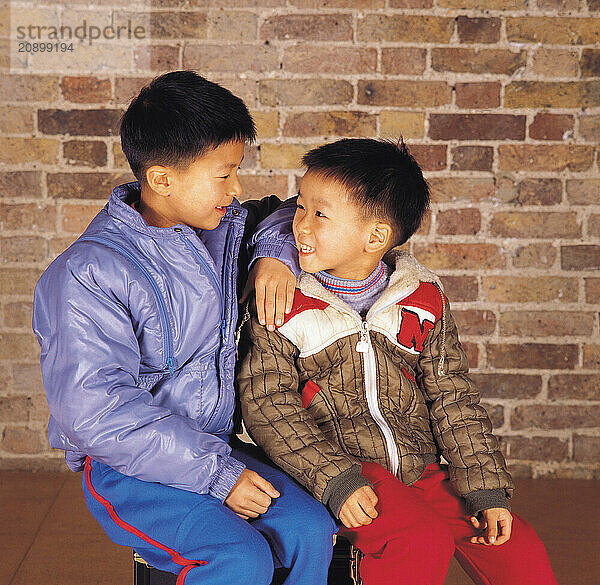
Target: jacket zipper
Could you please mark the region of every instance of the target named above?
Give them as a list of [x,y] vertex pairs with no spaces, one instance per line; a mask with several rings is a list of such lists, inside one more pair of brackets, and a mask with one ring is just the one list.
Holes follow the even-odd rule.
[[368,322],[362,320],[361,324],[360,341],[357,343],[356,350],[364,355],[364,366],[365,386],[367,402],[370,412],[383,435],[387,446],[387,450],[390,461],[391,472],[397,476],[399,465],[399,457],[397,448],[392,431],[383,416],[379,408],[378,401],[378,390],[376,382],[376,365],[373,347],[370,339]]
[[166,306],[158,285],[148,270],[141,263],[123,247],[107,239],[95,236],[88,236],[77,240],[78,242],[85,241],[94,241],[105,245],[115,250],[130,260],[140,271],[146,278],[154,291],[158,306],[162,326],[166,360],[163,369],[167,368],[171,377],[174,377],[174,357],[173,344]]

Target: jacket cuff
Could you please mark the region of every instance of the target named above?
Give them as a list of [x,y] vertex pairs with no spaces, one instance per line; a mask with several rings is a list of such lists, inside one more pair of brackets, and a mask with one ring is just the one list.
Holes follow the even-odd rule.
[[281,240],[277,242],[272,242],[258,241],[254,247],[248,268],[249,272],[255,261],[260,258],[267,257],[275,258],[285,264],[294,274],[297,279],[301,271],[298,258],[298,251],[294,243],[288,240]]
[[353,465],[351,468],[343,472],[329,481],[322,497],[322,503],[329,508],[335,518],[339,518],[339,513],[341,508],[349,496],[360,487],[367,486],[373,487],[370,481],[361,475],[361,465]]
[[227,497],[243,471],[246,467],[245,465],[232,457],[228,457],[217,471],[213,480],[209,487],[209,494],[223,502]]
[[477,516],[478,513],[489,508],[505,508],[510,510],[510,506],[504,489],[494,489],[490,490],[480,490],[466,494],[464,497],[466,501],[466,508],[470,516]]

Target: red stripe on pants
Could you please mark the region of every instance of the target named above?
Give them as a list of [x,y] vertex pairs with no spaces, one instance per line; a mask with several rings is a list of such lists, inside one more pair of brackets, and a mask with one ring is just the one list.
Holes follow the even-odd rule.
[[514,513],[511,539],[502,545],[492,546],[471,543],[470,538],[478,533],[471,524],[461,498],[455,495],[450,486],[446,467],[435,464],[428,466],[421,478],[411,486],[406,486],[378,464],[362,463],[362,474],[371,481],[379,500],[377,507],[379,515],[371,524],[354,529],[341,528],[339,534],[347,538],[365,554],[360,566],[360,573],[365,585],[443,585],[452,555],[456,553],[457,560],[477,585],[557,585],[544,546],[530,525]]

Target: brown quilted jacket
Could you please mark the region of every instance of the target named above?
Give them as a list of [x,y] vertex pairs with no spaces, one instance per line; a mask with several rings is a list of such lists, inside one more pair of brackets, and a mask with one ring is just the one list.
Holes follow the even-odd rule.
[[479,402],[479,393],[469,378],[467,360],[438,278],[405,252],[393,250],[396,267],[385,290],[370,309],[365,319],[325,288],[310,274],[300,273],[293,308],[281,327],[272,333],[258,323],[253,305],[240,348],[240,364],[237,378],[244,421],[250,435],[278,465],[307,488],[336,515],[350,493],[369,482],[360,475],[360,461],[379,462],[408,486],[418,480],[427,465],[444,457],[449,464],[450,479],[456,493],[466,498],[470,513],[489,507],[505,506],[513,486],[487,414]]

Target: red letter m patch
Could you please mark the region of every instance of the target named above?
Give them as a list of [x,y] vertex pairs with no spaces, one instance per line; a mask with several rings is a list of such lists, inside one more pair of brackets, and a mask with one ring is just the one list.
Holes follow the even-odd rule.
[[402,311],[402,319],[400,329],[397,335],[397,339],[400,345],[410,349],[414,349],[420,353],[423,349],[423,344],[429,332],[435,326],[432,322],[424,319],[422,323],[416,313],[403,308]]

